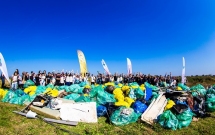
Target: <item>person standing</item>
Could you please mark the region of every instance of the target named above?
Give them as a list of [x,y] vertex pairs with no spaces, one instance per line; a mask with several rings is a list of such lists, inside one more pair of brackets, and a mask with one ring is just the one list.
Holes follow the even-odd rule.
[[[22,83],[18,85],[24,84],[25,84],[25,83],[27,80],[27,76],[26,72],[22,72],[22,78],[21,76]],[[19,76],[19,78],[20,78],[20,77]]]
[[22,76],[18,75],[17,78],[18,78],[17,83],[18,81],[18,88],[23,89],[24,84],[22,80]]
[[70,73],[69,75],[69,79],[70,85],[73,85],[74,83],[74,79],[73,74]]
[[57,73],[55,80],[56,80],[55,83],[55,85],[60,86],[60,84],[61,74],[59,73]]
[[60,79],[60,86],[66,85],[65,84],[65,79],[64,74],[61,74]]
[[33,71],[31,71],[30,80],[34,82],[34,75]]
[[123,80],[123,78],[121,74],[118,78],[118,82],[122,84]]
[[91,85],[95,85],[95,77],[92,73],[91,78]]
[[110,78],[109,75],[106,75],[105,78],[105,83],[106,83],[110,82]]
[[45,80],[46,78],[44,73],[42,73],[42,75],[40,77],[40,84],[41,86],[45,86]]
[[87,80],[89,85],[91,85],[91,78],[90,73],[87,73]]
[[16,71],[12,77],[12,89],[15,90],[17,89],[18,85],[18,78],[17,73]]
[[36,74],[35,78],[35,82],[36,86],[39,86],[40,84],[40,80],[39,76],[41,75],[37,74]]
[[51,78],[51,84],[55,86],[56,81],[56,77],[55,73],[52,73]]
[[2,84],[1,88],[5,88],[5,77],[1,72],[1,78]]
[[68,86],[70,86],[70,74],[66,73],[66,80],[65,78],[66,83],[64,83]]
[[46,77],[46,85],[50,84],[51,82],[52,76],[50,72],[48,72],[48,75]]
[[114,82],[114,78],[111,74],[110,78],[110,82]]

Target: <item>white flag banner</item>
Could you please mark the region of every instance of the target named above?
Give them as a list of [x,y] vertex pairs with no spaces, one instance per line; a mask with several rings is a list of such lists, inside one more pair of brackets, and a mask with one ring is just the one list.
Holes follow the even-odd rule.
[[104,69],[109,76],[111,74],[104,60],[103,61],[103,58],[101,62]]
[[185,58],[183,56],[183,63],[182,74],[182,78],[181,78],[183,85],[185,82]]
[[129,58],[127,58],[127,65],[128,75],[132,74],[132,66],[131,62]]
[[5,61],[2,54],[0,52],[0,69],[3,74],[10,84],[10,79],[9,78],[7,69]]

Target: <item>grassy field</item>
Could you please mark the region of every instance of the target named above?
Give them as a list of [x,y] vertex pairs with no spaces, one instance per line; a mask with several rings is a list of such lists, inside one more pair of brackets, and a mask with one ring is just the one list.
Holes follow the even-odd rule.
[[[194,135],[203,134],[215,134],[215,129],[214,131],[215,123],[215,119],[213,118],[207,118],[201,119],[197,122],[192,122],[190,126],[189,127],[174,131],[170,130],[164,129],[158,124],[153,125],[155,126],[150,126],[140,121],[124,126],[115,126],[105,122],[107,118],[99,118],[99,122],[97,124],[93,124],[79,123],[76,127],[57,124],[62,128],[64,128],[72,132],[79,134],[90,134],[88,135],[95,134],[110,134],[119,135],[128,134],[132,135],[155,134],[170,134],[174,135],[191,134],[196,134]],[[21,110],[25,106],[14,105],[0,102],[0,134],[3,135],[43,135],[58,135],[69,134],[60,130],[59,130],[51,125],[48,124],[39,119],[29,119],[25,117],[16,114],[11,111],[17,110]]]
[[[128,134],[132,135],[157,134],[168,134],[172,135],[193,134],[197,135],[200,134],[215,134],[215,129],[214,131],[215,123],[215,118],[207,118],[201,119],[197,122],[192,122],[189,127],[174,131],[165,129],[158,124],[151,126],[145,123],[140,120],[138,122],[134,123],[124,126],[115,126],[106,122],[106,118],[102,117],[103,118],[99,118],[99,122],[97,124],[93,124],[79,123],[77,127],[57,124],[57,125],[74,133],[81,134],[87,134],[91,135],[96,134],[105,134],[110,135],[108,134],[121,135]],[[13,105],[8,103],[4,103],[0,102],[0,135],[40,135],[58,135],[69,134],[62,131],[51,125],[50,125],[39,119],[29,119],[14,113],[11,111],[18,111],[24,108],[26,106]],[[197,82],[203,80],[203,82],[198,82],[205,86],[215,84],[215,77],[209,77],[203,76],[205,77],[188,77],[189,86],[199,83]],[[0,84],[1,87],[1,81]]]

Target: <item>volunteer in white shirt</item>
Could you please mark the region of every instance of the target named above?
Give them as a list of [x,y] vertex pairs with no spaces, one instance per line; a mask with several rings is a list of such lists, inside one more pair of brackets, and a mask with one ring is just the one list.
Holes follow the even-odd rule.
[[66,74],[66,85],[69,86],[70,86],[70,78],[71,74]]
[[60,84],[61,86],[65,85],[65,79],[64,75],[61,75],[60,80]]
[[11,85],[13,90],[16,90],[18,86],[18,82],[17,84],[18,78],[17,73],[15,72],[12,78],[12,85]]
[[41,86],[45,86],[45,80],[46,78],[43,72],[42,75],[40,77],[40,84]]
[[71,75],[70,73],[69,78],[70,85],[74,84],[74,78],[72,74]]
[[95,85],[95,75],[94,77],[92,73],[91,78],[91,85]]

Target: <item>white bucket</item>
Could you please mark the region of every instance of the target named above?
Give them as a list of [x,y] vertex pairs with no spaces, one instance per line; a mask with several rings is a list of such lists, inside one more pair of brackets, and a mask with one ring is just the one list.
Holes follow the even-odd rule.
[[34,111],[33,113],[31,110],[29,111],[28,112],[26,115],[27,118],[36,118],[36,114],[37,115]]

